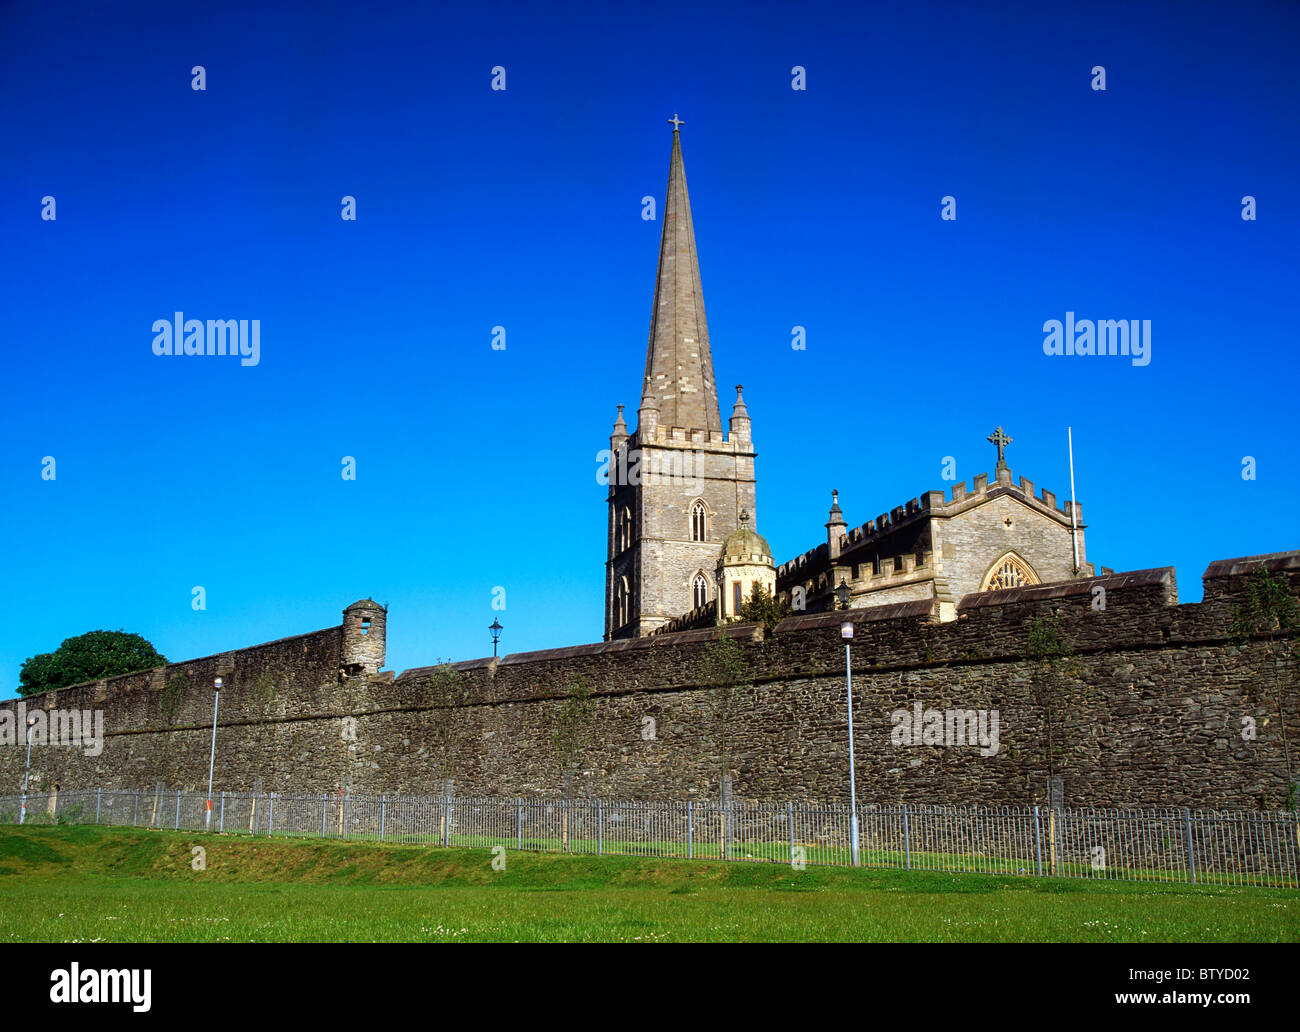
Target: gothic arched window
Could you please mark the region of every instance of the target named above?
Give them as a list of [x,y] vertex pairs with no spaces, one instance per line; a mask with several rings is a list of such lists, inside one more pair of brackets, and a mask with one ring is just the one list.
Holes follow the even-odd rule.
[[1014,553],[1008,552],[995,562],[985,577],[981,591],[992,591],[1034,585],[1041,582],[1027,562]]
[[630,595],[627,579],[623,577],[616,583],[615,599],[616,626],[621,627],[629,621]]
[[690,512],[691,541],[707,541],[706,507],[702,501],[697,500],[693,505]]
[[698,608],[705,605],[708,600],[708,582],[702,572],[697,572],[693,580],[693,596],[694,608]]
[[629,508],[625,506],[619,511],[616,530],[616,551],[621,552],[631,546],[631,513]]

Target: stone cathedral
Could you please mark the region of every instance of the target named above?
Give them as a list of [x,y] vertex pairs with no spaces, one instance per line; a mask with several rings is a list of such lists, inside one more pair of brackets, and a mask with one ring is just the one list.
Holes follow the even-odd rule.
[[733,619],[756,582],[800,612],[826,611],[847,600],[851,608],[907,603],[941,621],[954,620],[963,596],[1096,575],[1085,556],[1081,507],[1013,476],[1004,452],[1011,439],[999,426],[988,439],[998,450],[993,480],[985,473],[946,492],[929,491],[850,529],[833,490],[824,537],[815,547],[778,567],[757,527],[755,449],[750,420],[740,385],[724,431],[715,380],[678,119],[674,115],[671,157],[645,367],[636,430],[629,432],[620,404],[610,440],[605,640],[698,628]]

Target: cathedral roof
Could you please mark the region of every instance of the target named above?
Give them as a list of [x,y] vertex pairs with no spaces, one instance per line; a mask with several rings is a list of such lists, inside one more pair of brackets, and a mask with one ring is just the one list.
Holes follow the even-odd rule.
[[642,407],[657,407],[660,425],[719,432],[722,427],[714,377],[695,238],[680,143],[679,124],[674,115],[673,142],[645,372]]

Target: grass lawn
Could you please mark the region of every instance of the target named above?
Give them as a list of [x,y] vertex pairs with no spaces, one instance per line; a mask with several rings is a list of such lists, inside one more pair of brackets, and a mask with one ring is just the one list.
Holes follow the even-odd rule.
[[[507,851],[504,871],[494,871],[490,851],[296,839],[286,840],[97,826],[37,827],[0,826],[0,941],[785,941],[1300,941],[1300,894],[1293,890],[1208,887],[811,867],[798,873],[785,865],[541,854]],[[206,848],[206,871],[192,869],[192,847]]]

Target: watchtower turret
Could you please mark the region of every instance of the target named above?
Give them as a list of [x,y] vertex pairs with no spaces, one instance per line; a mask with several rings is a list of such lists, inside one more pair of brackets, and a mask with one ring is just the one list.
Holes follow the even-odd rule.
[[341,671],[345,676],[359,676],[363,674],[376,673],[383,667],[386,651],[386,608],[370,599],[355,602],[343,611]]

